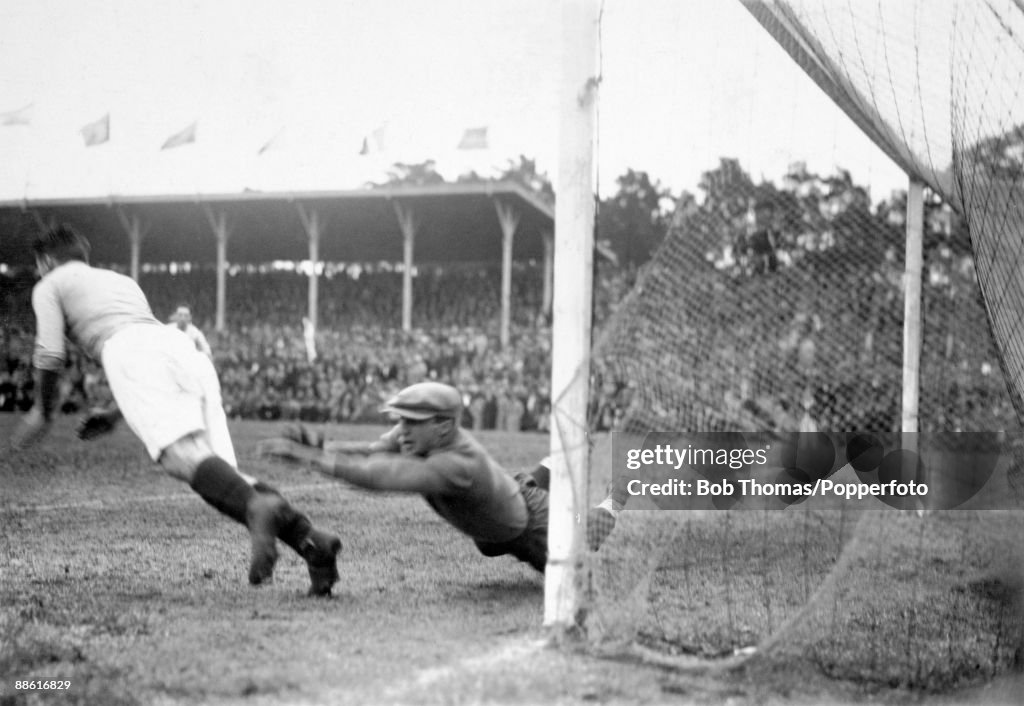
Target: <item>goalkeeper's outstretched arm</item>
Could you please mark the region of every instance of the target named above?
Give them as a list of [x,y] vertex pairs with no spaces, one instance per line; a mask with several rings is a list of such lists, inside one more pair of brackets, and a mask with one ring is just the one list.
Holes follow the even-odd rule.
[[332,452],[302,444],[287,438],[274,438],[259,442],[258,453],[262,456],[285,461],[308,464],[319,473],[367,489],[428,494],[450,491],[459,485],[452,482],[453,477],[463,478],[468,487],[470,472],[457,470],[453,472],[444,470],[445,462],[436,458],[407,457],[395,452],[383,452],[363,454]]
[[321,431],[302,424],[293,424],[286,427],[282,437],[302,445],[323,450],[325,453],[363,455],[368,455],[381,452],[397,452],[399,448],[397,439],[399,430],[398,426],[393,428],[374,441],[362,441],[328,440]]

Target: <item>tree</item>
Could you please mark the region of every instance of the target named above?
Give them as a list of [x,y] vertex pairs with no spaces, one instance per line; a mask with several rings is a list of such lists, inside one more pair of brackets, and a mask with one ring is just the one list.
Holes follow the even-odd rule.
[[698,185],[705,195],[702,205],[702,210],[726,223],[741,222],[746,218],[751,198],[755,191],[754,184],[750,176],[741,167],[737,158],[721,158],[717,168],[703,173]]
[[653,183],[647,172],[630,170],[616,180],[619,188],[615,195],[599,203],[598,226],[600,239],[607,241],[621,262],[635,264],[646,262],[655,248],[659,245],[667,232],[672,202],[669,192],[656,179]]
[[410,164],[398,162],[394,164],[389,172],[387,181],[382,184],[374,184],[375,187],[390,186],[401,184],[421,186],[425,185],[445,183],[444,177],[436,171],[436,162],[429,159],[423,162]]
[[748,215],[755,189],[752,179],[741,167],[738,160],[733,158],[721,158],[717,168],[702,173],[698,186],[704,195],[697,212],[687,220],[686,226],[694,239],[702,248],[706,257],[714,262],[717,267],[730,267],[735,263],[734,254],[744,247],[743,240],[746,234]]
[[537,194],[546,202],[550,204],[554,202],[555,196],[553,187],[549,178],[545,173],[538,171],[536,160],[528,158],[524,155],[520,155],[517,161],[509,159],[507,167],[498,175],[498,180],[515,182]]
[[982,139],[962,150],[962,173],[966,175],[977,174],[995,180],[1018,184],[1024,176],[1024,124],[1013,126],[1003,133]]

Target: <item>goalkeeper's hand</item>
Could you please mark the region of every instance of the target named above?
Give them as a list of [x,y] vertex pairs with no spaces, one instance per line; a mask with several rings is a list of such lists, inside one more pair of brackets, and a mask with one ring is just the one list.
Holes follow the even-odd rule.
[[89,441],[112,432],[121,416],[119,409],[115,408],[111,410],[99,408],[94,408],[89,411],[88,415],[82,418],[77,425],[75,431],[78,438],[84,441]]
[[302,445],[314,448],[323,449],[324,445],[324,433],[300,423],[296,423],[287,425],[282,434],[283,438],[288,439]]
[[324,453],[320,449],[299,442],[289,438],[271,438],[259,442],[257,446],[257,454],[262,457],[279,461],[298,463],[316,463]]

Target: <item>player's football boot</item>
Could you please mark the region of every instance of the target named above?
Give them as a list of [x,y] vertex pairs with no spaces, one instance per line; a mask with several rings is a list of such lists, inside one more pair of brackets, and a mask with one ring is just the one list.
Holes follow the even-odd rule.
[[312,528],[300,546],[299,553],[306,560],[311,583],[308,595],[322,597],[330,596],[333,585],[338,582],[340,577],[337,567],[337,556],[342,548],[342,543],[339,537]]
[[[337,556],[342,547],[340,538],[314,528],[307,516],[293,508],[279,493],[276,489],[262,482],[257,482],[254,486],[257,496],[273,499],[272,503],[268,502],[267,507],[272,509],[261,530],[261,543],[266,532],[272,532],[271,538],[277,537],[294,550],[306,561],[311,581],[309,596],[327,597],[331,595],[332,587],[340,578],[337,568]],[[254,584],[253,577],[266,562],[258,565],[257,556],[269,556],[264,552],[257,554],[257,534],[250,525],[253,536],[253,562],[250,572],[250,581]],[[268,579],[273,567],[273,561],[269,561]],[[268,546],[274,547],[271,541]]]
[[283,514],[288,506],[286,501],[278,494],[257,491],[249,501],[246,510],[246,524],[251,534],[251,557],[249,571],[249,582],[253,585],[263,584],[272,578],[275,564],[278,556],[276,542]]

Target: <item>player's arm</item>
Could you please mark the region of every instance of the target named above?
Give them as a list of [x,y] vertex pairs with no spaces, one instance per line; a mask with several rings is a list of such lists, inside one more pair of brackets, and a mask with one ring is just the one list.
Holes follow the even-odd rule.
[[89,441],[113,431],[122,417],[121,412],[115,401],[105,408],[98,407],[90,409],[87,415],[81,419],[76,427],[76,434],[82,441]]
[[203,353],[213,362],[213,351],[202,331],[197,328],[196,331],[196,339],[195,339],[197,348]]
[[399,426],[395,426],[376,440],[368,442],[362,441],[324,441],[323,446],[324,453],[367,455],[379,453],[397,453],[399,449],[398,438]]
[[21,419],[12,436],[12,444],[15,449],[26,448],[33,445],[47,434],[52,425],[53,413],[57,406],[59,398],[59,384],[61,377],[60,371],[44,369],[36,369],[35,379],[36,399],[31,409]]
[[59,385],[66,356],[66,346],[64,338],[64,319],[57,294],[50,282],[42,281],[33,289],[32,301],[37,323],[37,333],[33,359],[35,371],[35,400],[33,406],[20,422],[13,435],[13,446],[18,449],[33,445],[49,431],[60,398]]
[[283,437],[299,444],[333,453],[366,455],[385,452],[397,452],[399,448],[397,439],[399,430],[398,426],[393,428],[374,441],[357,441],[327,440],[321,431],[306,425],[300,423],[287,425],[283,433]]
[[454,489],[447,473],[439,466],[438,462],[428,458],[413,457],[390,453],[379,453],[366,456],[325,453],[314,461],[314,467],[322,474],[345,481],[357,486],[373,490],[431,494],[448,492]]
[[[468,474],[460,473],[460,469],[450,469],[443,466],[445,462],[437,457],[429,458],[409,457],[394,453],[377,453],[365,455],[326,452],[286,439],[269,439],[259,444],[259,454],[279,459],[310,464],[317,471],[327,476],[345,481],[357,486],[374,490],[420,493],[437,493],[450,491],[468,484]],[[463,474],[467,480],[461,482]]]

